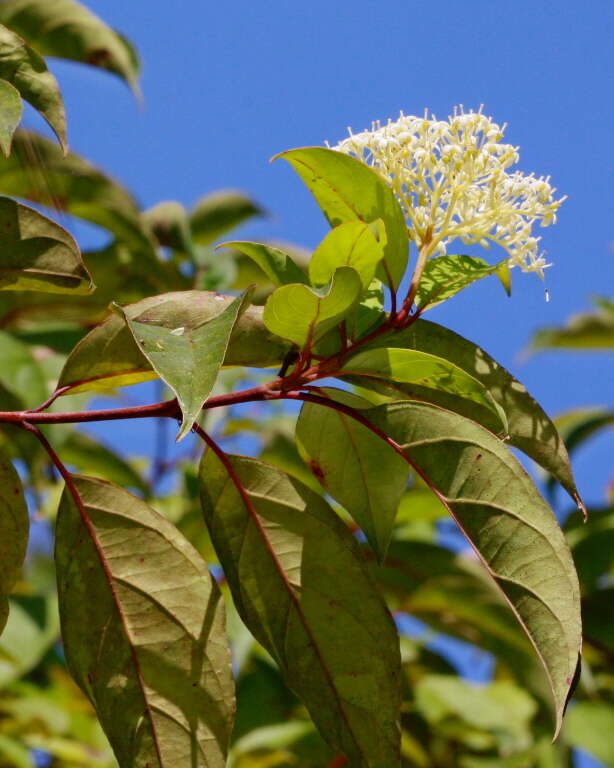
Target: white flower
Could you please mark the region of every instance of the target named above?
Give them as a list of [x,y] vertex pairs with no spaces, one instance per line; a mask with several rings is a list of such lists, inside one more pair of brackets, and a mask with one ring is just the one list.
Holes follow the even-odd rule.
[[458,237],[466,244],[479,244],[487,248],[491,241],[507,250],[509,264],[543,276],[543,269],[549,266],[538,249],[540,238],[532,236],[532,225],[537,222],[546,227],[556,221],[556,211],[565,198],[554,200],[555,189],[549,184],[549,177],[537,177],[508,169],[518,161],[518,147],[501,143],[506,126],[500,126],[479,111],[466,113],[459,107],[447,121],[403,115],[383,126],[376,122],[370,131],[352,134],[333,149],[353,155],[379,172],[394,190],[406,217],[410,238],[420,247],[428,245],[430,253],[444,254],[450,241]]

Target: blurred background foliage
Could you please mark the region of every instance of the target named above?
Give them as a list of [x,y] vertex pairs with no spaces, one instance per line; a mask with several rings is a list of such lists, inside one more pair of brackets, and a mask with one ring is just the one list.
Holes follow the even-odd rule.
[[[581,678],[559,741],[550,744],[551,712],[545,680],[526,637],[431,493],[414,477],[400,504],[392,546],[383,566],[372,565],[402,634],[404,698],[402,714],[404,766],[417,768],[568,768],[579,749],[608,767],[614,764],[614,488],[604,489],[603,506],[591,510],[586,525],[558,494],[551,479],[542,477],[543,492],[551,497],[571,546],[581,582],[585,639]],[[65,221],[71,216],[99,225],[109,234],[105,248],[82,255],[97,287],[92,295],[0,291],[0,410],[32,409],[50,396],[69,350],[108,313],[110,300],[123,305],[160,292],[190,289],[237,291],[255,282],[260,303],[272,288],[264,272],[237,250],[214,248],[245,220],[269,215],[258,202],[238,190],[220,190],[204,196],[191,210],[172,200],[141,211],[129,190],[78,155],[66,152],[62,96],[42,57],[55,55],[111,71],[138,92],[138,57],[131,44],[74,0],[4,0],[0,5],[0,112],[0,143],[8,156],[0,162],[0,193],[27,201]],[[116,763],[89,704],[65,670],[60,638],[52,557],[53,522],[61,488],[37,442],[17,429],[2,425],[0,441],[17,466],[26,487],[33,521],[33,539],[25,571],[12,596],[10,618],[0,640],[0,766],[112,767]],[[334,756],[315,731],[301,703],[284,684],[273,660],[251,637],[229,603],[229,626],[237,681],[238,710],[229,765],[235,768],[319,768],[334,764]],[[65,424],[45,430],[65,462],[76,471],[106,478],[139,494],[180,528],[208,561],[223,587],[224,581],[200,514],[196,473],[197,446],[192,445],[171,460],[163,447],[169,436],[161,423],[156,443],[131,456],[120,448],[123,424],[103,440]],[[209,412],[201,422],[226,446],[263,457],[322,492],[299,455],[292,438],[295,417],[284,408],[254,406]],[[591,310],[570,319],[568,326],[536,332],[531,349],[613,350],[614,314],[612,301],[599,297]],[[576,410],[560,415],[556,422],[573,454],[600,431],[612,428],[613,413],[581,402]],[[18,128],[22,98],[39,110],[55,130],[59,143]],[[245,384],[245,371],[226,370],[217,382],[217,394]],[[98,396],[97,392],[64,397],[55,410],[81,410]],[[284,243],[300,264],[310,257],[304,250]],[[121,390],[116,397],[130,402],[131,390]],[[254,372],[250,379],[256,385],[263,374]]]

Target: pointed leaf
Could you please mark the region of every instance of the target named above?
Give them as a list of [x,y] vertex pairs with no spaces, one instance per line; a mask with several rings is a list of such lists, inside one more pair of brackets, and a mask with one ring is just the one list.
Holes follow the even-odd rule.
[[0,450],[0,633],[4,628],[8,615],[8,602],[7,598],[19,576],[25,558],[29,528],[29,518],[22,485],[18,475],[9,459]]
[[313,285],[322,285],[329,282],[337,268],[343,266],[353,267],[360,276],[363,288],[367,288],[373,280],[377,266],[384,256],[384,243],[380,243],[371,227],[362,221],[357,220],[344,223],[332,229],[315,250],[309,264],[309,276]]
[[[512,445],[520,449],[556,478],[577,502],[581,503],[564,443],[553,422],[520,382],[480,347],[443,326],[424,320],[418,320],[407,329],[396,333],[384,334],[368,348],[391,347],[411,349],[439,356],[454,364],[479,381],[502,408],[507,416],[509,440]],[[500,427],[492,412],[475,403],[444,393],[411,384],[381,384],[373,379],[360,378],[363,386],[388,394],[396,399],[404,397],[422,399],[457,412],[476,421],[491,431],[497,432]]]
[[200,466],[201,494],[205,518],[238,609],[248,628],[279,664],[289,686],[302,698],[319,730],[333,748],[346,754],[352,765],[386,768],[399,767],[399,731],[397,722],[400,692],[400,663],[397,635],[389,614],[366,569],[357,542],[323,499],[278,469],[256,460],[242,457],[227,457],[250,501],[249,509],[217,455],[208,449]]
[[24,198],[84,219],[111,231],[123,242],[135,248],[151,250],[152,244],[144,230],[137,204],[129,192],[119,184],[78,155],[73,153],[64,156],[55,144],[34,133],[18,130],[15,135],[11,157],[0,161],[0,192],[16,197]]
[[[296,427],[297,444],[313,474],[329,494],[345,508],[362,529],[381,562],[385,557],[399,504],[409,479],[409,467],[397,453],[368,429],[342,412],[304,402]],[[370,407],[368,402],[342,391],[328,388],[323,391],[330,397],[353,407]]]
[[581,640],[579,586],[569,548],[554,516],[519,463],[501,442],[478,425],[458,415],[427,404],[406,402],[382,406],[362,413],[400,445],[415,467],[437,492],[502,591],[534,646],[547,674],[554,698],[556,717],[556,733],[560,728],[563,713],[578,663]]
[[355,158],[333,150],[321,147],[306,147],[287,151],[276,156],[288,161],[312,193],[332,227],[336,227],[341,223],[358,220],[368,223],[380,219],[384,222],[387,240],[384,250],[384,258],[377,274],[382,282],[398,287],[407,266],[409,243],[406,224],[400,207],[391,189],[375,171]]
[[308,339],[315,343],[329,330],[336,326],[358,301],[362,287],[359,275],[354,269],[347,267],[337,269],[329,285],[321,289],[314,289],[302,284],[285,285],[274,291],[268,299],[264,309],[263,320],[266,326],[271,332],[302,347]]
[[73,60],[110,71],[123,78],[136,90],[139,66],[134,48],[124,37],[110,28],[92,12],[76,0],[30,0],[4,0],[0,5],[0,21],[23,36],[40,54]]
[[[116,314],[112,314],[80,341],[69,356],[59,378],[58,387],[71,386],[71,393],[95,389],[125,386],[158,377],[149,361],[136,343],[124,320]],[[147,298],[123,308],[127,317],[138,322],[155,324],[171,331],[182,327],[188,331],[192,331],[218,315],[232,303],[234,297],[203,291],[179,291]],[[279,364],[290,346],[281,339],[270,334],[262,323],[262,307],[249,307],[241,315],[232,334],[224,362],[226,366],[240,365],[265,367]]]
[[419,283],[415,301],[416,305],[422,310],[433,307],[449,298],[473,283],[489,275],[501,272],[502,266],[507,264],[507,259],[495,265],[491,265],[483,259],[464,255],[448,255],[429,260],[426,264]]
[[[22,98],[32,105],[46,120],[55,133],[64,151],[67,151],[66,128],[66,120],[63,101],[56,79],[48,70],[44,60],[39,52],[30,47],[20,36],[0,23],[0,77],[13,85],[19,92]],[[0,9],[0,22],[4,21]]]
[[37,211],[6,197],[0,197],[0,241],[2,245],[0,256],[0,290],[33,290],[54,293],[89,293],[94,288],[89,274],[82,260],[79,248],[71,235],[60,226]]
[[19,92],[15,87],[5,80],[0,80],[0,147],[7,158],[10,154],[13,136],[14,133],[21,120],[23,109],[22,101]]
[[177,443],[190,432],[212,390],[225,357],[231,335],[242,312],[249,303],[249,291],[232,302],[217,315],[192,330],[183,326],[170,329],[162,325],[133,319],[122,313],[135,340],[152,367],[176,395],[184,418],[177,436]]
[[241,241],[232,241],[221,244],[216,248],[234,248],[254,261],[274,284],[278,286],[296,283],[308,283],[307,277],[301,268],[296,265],[290,255],[278,248],[261,243]]
[[256,202],[242,192],[235,190],[221,190],[201,198],[192,209],[190,216],[191,229],[194,242],[204,245],[209,244],[219,239],[222,235],[238,226],[246,220],[255,216],[261,216],[266,213]]
[[84,506],[83,516],[66,490],[57,515],[56,558],[62,632],[67,663],[78,684],[90,698],[122,768],[131,768],[136,765],[181,768],[199,765],[215,768],[224,767],[234,710],[234,691],[225,628],[224,610],[220,592],[201,557],[168,521],[129,492],[96,479],[78,476],[73,479]]
[[476,379],[449,361],[431,354],[415,350],[392,348],[379,348],[358,353],[344,364],[342,372],[361,376],[390,379],[396,382],[414,384],[421,387],[438,390],[448,393],[460,398],[470,400],[488,409],[500,419],[500,427],[507,431],[507,422],[505,413],[483,385]]

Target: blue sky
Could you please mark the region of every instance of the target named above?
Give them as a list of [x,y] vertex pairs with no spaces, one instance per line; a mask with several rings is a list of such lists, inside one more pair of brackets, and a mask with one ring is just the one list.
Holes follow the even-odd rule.
[[[614,76],[610,45],[614,34],[614,6],[610,0],[497,3],[487,0],[429,2],[402,0],[290,3],[282,1],[217,3],[176,0],[171,7],[146,0],[87,0],[86,4],[135,43],[142,57],[144,106],[140,109],[125,86],[112,76],[73,64],[53,63],[67,102],[71,146],[125,182],[145,206],[170,198],[189,205],[202,195],[221,187],[239,187],[250,193],[273,214],[268,220],[244,227],[242,237],[286,239],[312,248],[326,232],[326,223],[305,189],[284,162],[269,164],[269,157],[285,149],[344,138],[347,125],[359,131],[376,119],[423,113],[425,107],[444,118],[457,103],[476,109],[481,103],[497,122],[508,122],[507,140],[520,147],[520,169],[550,176],[559,193],[568,195],[556,226],[540,231],[552,268],[546,273],[551,302],[544,301],[544,285],[536,277],[515,271],[513,297],[507,300],[494,278],[478,284],[429,316],[482,345],[521,380],[552,415],[580,405],[608,404],[612,395],[612,359],[598,353],[549,353],[523,359],[521,352],[536,327],[561,323],[569,314],[587,308],[590,295],[612,292],[614,237],[611,227],[612,125],[611,89]],[[602,502],[611,464],[607,435],[587,445],[575,464],[580,489],[590,502]],[[96,234],[88,231],[83,246],[100,242]]]
[[[558,323],[588,305],[589,296],[612,290],[614,244],[610,202],[613,63],[609,52],[614,26],[614,7],[610,1],[540,3],[518,0],[514,3],[378,1],[288,3],[272,0],[262,5],[240,0],[230,4],[175,0],[172,13],[158,13],[156,4],[139,0],[119,4],[113,0],[89,0],[88,6],[131,38],[142,54],[144,105],[141,110],[120,80],[76,64],[54,63],[67,103],[71,146],[124,181],[145,206],[170,198],[191,205],[200,195],[221,187],[239,187],[254,195],[273,215],[265,221],[245,227],[241,235],[247,238],[278,238],[313,247],[326,232],[326,223],[305,189],[284,162],[269,164],[271,155],[288,148],[339,140],[349,126],[359,131],[376,119],[422,113],[426,106],[442,118],[458,103],[476,109],[481,103],[497,122],[508,122],[507,140],[520,146],[520,169],[550,176],[559,193],[569,195],[555,227],[541,230],[543,246],[554,266],[546,272],[550,303],[544,301],[544,285],[536,277],[515,271],[513,297],[507,299],[494,279],[482,282],[429,315],[482,345],[519,378],[552,415],[574,406],[608,403],[612,389],[611,359],[600,353],[548,353],[525,360],[520,353],[535,328]],[[602,436],[584,449],[575,464],[581,490],[590,501],[601,502],[608,475],[608,436]]]

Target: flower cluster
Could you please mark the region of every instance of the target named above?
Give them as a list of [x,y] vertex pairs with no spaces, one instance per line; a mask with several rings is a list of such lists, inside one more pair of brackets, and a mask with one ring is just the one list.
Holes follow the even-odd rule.
[[352,134],[333,148],[338,151],[353,155],[378,171],[392,187],[406,216],[410,237],[420,247],[428,242],[431,253],[445,254],[448,243],[458,237],[466,244],[477,243],[485,247],[494,243],[507,250],[509,264],[542,275],[547,262],[538,250],[539,238],[532,235],[532,225],[539,221],[543,227],[555,222],[557,209],[565,198],[554,200],[554,189],[547,178],[507,170],[518,161],[518,148],[502,142],[506,125],[500,126],[479,111],[465,113],[461,106],[447,121],[403,115],[396,122],[374,123],[371,130]]

